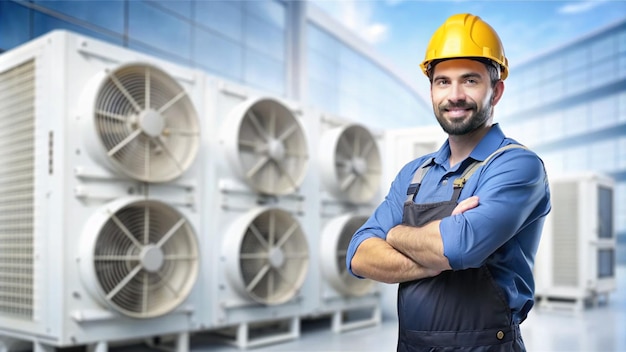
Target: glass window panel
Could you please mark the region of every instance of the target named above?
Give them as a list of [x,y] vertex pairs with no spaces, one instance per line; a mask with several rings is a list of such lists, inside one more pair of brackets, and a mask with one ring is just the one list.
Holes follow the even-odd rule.
[[183,16],[188,19],[192,18],[191,17],[192,11],[192,2],[188,0],[149,0],[149,2],[156,4],[156,5],[176,13]]
[[124,34],[124,9],[125,3],[122,1],[86,0],[82,1],[68,1],[46,0],[35,0],[34,2],[38,5],[75,18],[93,25],[101,27],[120,34]]
[[0,1],[0,52],[11,49],[31,39],[30,34],[31,23],[30,20],[30,10],[12,1]]
[[270,25],[265,22],[253,17],[247,17],[246,20],[245,41],[246,45],[255,50],[282,62],[285,62],[285,57],[286,53],[285,48],[285,32]]
[[98,39],[118,45],[123,45],[122,37],[115,37],[107,35],[103,33],[90,30],[78,25],[67,22],[51,16],[49,16],[40,12],[34,12],[33,15],[34,38],[55,29],[62,29],[86,35],[92,38]]
[[338,67],[335,62],[332,61],[328,58],[319,54],[318,52],[309,51],[308,60],[308,65],[307,69],[309,78],[311,78],[327,84],[331,84],[337,87]]
[[307,33],[307,46],[311,49],[313,49],[317,52],[322,53],[327,56],[332,57],[338,53],[340,49],[338,42],[331,36],[324,31],[313,25],[309,25]]
[[565,74],[564,88],[567,95],[571,95],[574,94],[579,93],[587,89],[588,86],[587,71],[586,69],[581,69],[577,70],[571,71]]
[[564,83],[562,79],[558,78],[553,79],[549,79],[541,86],[544,93],[540,96],[542,96],[544,102],[549,102],[563,98],[563,85]]
[[564,133],[564,129],[563,122],[562,113],[559,111],[540,119],[544,121],[544,127],[543,125],[544,133],[544,140],[549,141],[557,140],[563,137]]
[[592,156],[589,161],[590,163],[589,168],[595,171],[606,172],[614,170],[616,165],[616,152],[617,144],[615,139],[611,140],[603,141],[594,143],[590,146],[590,152]]
[[602,61],[594,63],[591,67],[590,74],[590,88],[595,87],[612,82],[617,78],[615,74],[616,70],[615,66],[616,62],[613,58]]
[[621,53],[617,58],[618,63],[617,64],[617,75],[616,79],[622,79],[626,78],[626,53]]
[[575,135],[584,132],[588,129],[587,122],[587,105],[579,105],[572,108],[568,109],[564,111],[564,120],[565,126],[564,130],[567,136]]
[[588,147],[580,146],[582,147],[577,147],[568,149],[564,151],[564,171],[580,171],[588,169]]
[[626,122],[626,92],[622,92],[618,94],[616,98],[617,102],[617,120],[620,122],[618,123],[622,123]]
[[626,170],[626,137],[620,137],[618,141],[618,147],[617,145],[618,150],[617,161],[617,168],[620,170]]
[[284,63],[280,62],[253,50],[246,50],[245,54],[244,73],[244,78],[245,82],[257,87],[268,90],[271,92],[281,95],[285,94],[285,72]]
[[618,116],[617,111],[617,95],[607,97],[595,100],[591,102],[590,113],[590,123],[592,129],[599,129],[609,127],[617,124],[617,120]]
[[559,57],[548,59],[550,60],[541,64],[542,73],[543,79],[550,79],[554,77],[558,79],[562,77],[560,77],[563,73],[563,56],[557,56]]
[[278,1],[273,0],[269,1],[265,0],[266,1],[248,1],[244,2],[246,6],[246,11],[250,14],[279,29],[285,29],[286,25],[286,9],[284,4]]
[[564,70],[565,70],[564,74],[571,73],[576,69],[587,66],[588,59],[587,54],[587,48],[577,48],[566,53],[564,60]]
[[617,35],[616,37],[617,43],[617,52],[621,53],[625,53],[626,51],[626,29],[622,29]]
[[564,172],[564,160],[562,152],[558,151],[543,155],[543,154],[539,156],[543,161],[546,168],[546,172],[548,173],[548,177],[553,174],[558,174]]
[[362,85],[362,77],[356,72],[348,70],[344,70],[343,67],[339,72],[339,82],[340,90],[345,93],[350,95],[354,95],[358,94]]
[[335,86],[325,84],[315,79],[308,79],[308,96],[309,102],[313,105],[318,106],[326,110],[331,113],[339,114],[338,107],[338,93]]
[[596,63],[599,61],[604,60],[610,57],[612,57],[615,51],[615,39],[614,35],[609,37],[603,38],[591,44],[590,50],[591,54],[591,60],[592,64]]
[[127,44],[129,49],[144,53],[149,55],[155,57],[169,61],[175,63],[182,65],[189,65],[189,60],[168,52],[161,51],[160,49],[140,43],[141,42],[134,42],[132,41]]
[[199,24],[223,34],[228,37],[237,41],[242,41],[243,35],[243,10],[239,1],[196,1],[194,13],[195,21]]
[[219,76],[231,78],[239,82],[243,80],[243,50],[242,46],[224,37],[208,31],[197,29],[196,33],[193,57],[193,61],[200,67],[210,71]]
[[177,56],[183,58],[190,59],[191,53],[190,47],[191,29],[191,23],[183,20],[146,3],[138,1],[129,1],[129,30],[129,44],[135,42],[141,42],[136,44],[142,44],[151,46],[163,51]]

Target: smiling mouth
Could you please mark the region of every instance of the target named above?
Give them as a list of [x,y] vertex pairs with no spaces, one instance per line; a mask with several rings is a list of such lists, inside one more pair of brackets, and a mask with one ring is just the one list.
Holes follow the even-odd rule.
[[470,108],[454,108],[450,109],[444,109],[444,110],[450,118],[451,117],[465,117],[469,111],[470,112],[472,109]]

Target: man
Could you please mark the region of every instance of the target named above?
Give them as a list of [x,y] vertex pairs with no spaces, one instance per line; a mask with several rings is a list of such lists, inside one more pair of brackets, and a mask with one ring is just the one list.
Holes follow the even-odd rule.
[[550,209],[550,199],[546,173],[539,157],[513,140],[505,137],[498,124],[493,124],[493,111],[504,91],[504,80],[508,74],[508,63],[497,32],[479,17],[468,14],[458,14],[451,17],[433,34],[421,66],[431,83],[431,97],[435,116],[449,138],[438,151],[410,162],[400,170],[384,200],[369,219],[353,236],[348,250],[347,267],[354,275],[388,283],[398,283],[399,351],[525,351],[519,327],[533,305],[534,287],[532,268],[544,220]]

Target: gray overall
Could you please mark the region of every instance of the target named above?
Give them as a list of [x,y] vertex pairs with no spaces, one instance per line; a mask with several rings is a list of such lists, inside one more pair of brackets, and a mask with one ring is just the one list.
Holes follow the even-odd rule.
[[[398,293],[399,333],[397,351],[474,351],[478,352],[489,351],[525,351],[518,325],[513,323],[511,311],[502,290],[495,282],[487,266],[454,271],[449,269],[434,277],[400,283]],[[467,179],[481,166],[487,163],[494,155],[510,148],[524,148],[523,146],[511,144],[497,150],[482,162],[476,162],[469,164],[462,176],[454,181],[452,200],[434,203],[416,204],[414,200],[424,176],[432,163],[433,158],[424,163],[416,172],[407,193],[407,200],[404,205],[403,224],[411,226],[422,226],[430,222],[450,216],[457,203],[462,189]]]

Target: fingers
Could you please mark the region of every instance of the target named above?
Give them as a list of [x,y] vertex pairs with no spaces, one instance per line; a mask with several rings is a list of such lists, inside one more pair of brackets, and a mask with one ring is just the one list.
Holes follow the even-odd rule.
[[472,209],[478,206],[479,204],[479,200],[478,196],[472,196],[460,202],[455,208],[452,213],[452,215],[455,215],[463,213],[468,210]]

